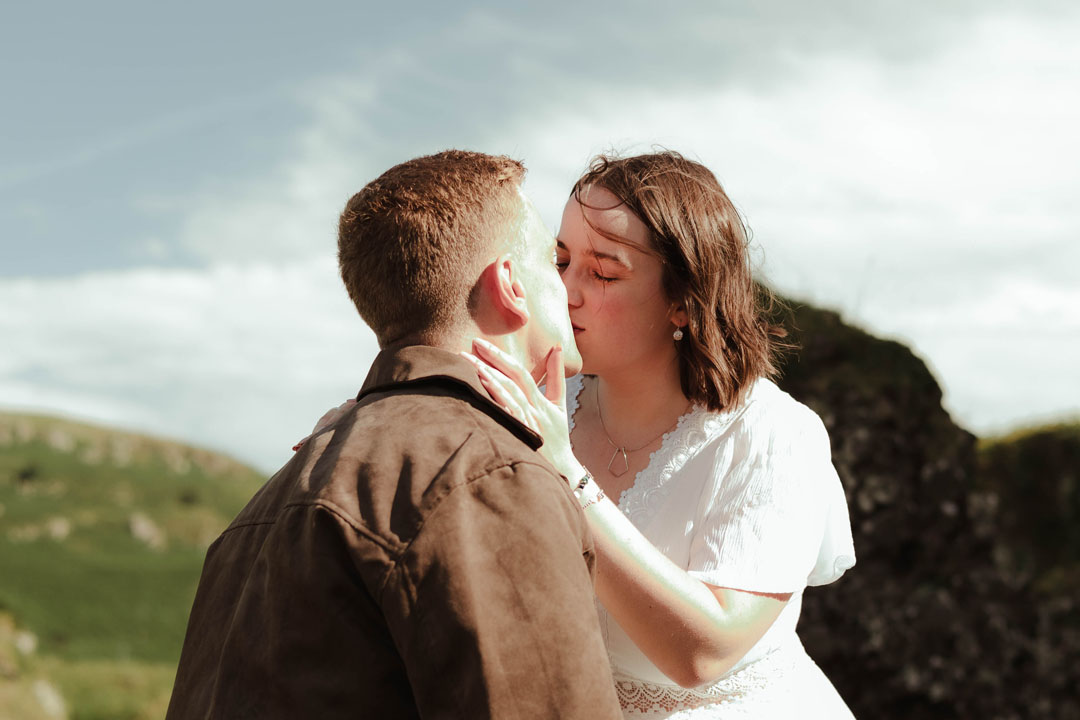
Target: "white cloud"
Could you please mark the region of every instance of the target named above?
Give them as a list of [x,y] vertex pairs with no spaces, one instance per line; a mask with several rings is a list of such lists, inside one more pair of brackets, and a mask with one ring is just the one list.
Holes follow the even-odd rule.
[[532,95],[521,87],[492,87],[484,105],[466,108],[452,96],[477,89],[449,69],[429,67],[414,54],[390,53],[360,78],[345,74],[311,85],[303,97],[312,121],[286,142],[271,169],[255,178],[222,177],[188,200],[177,242],[207,262],[205,270],[146,270],[93,274],[72,279],[0,281],[0,333],[14,341],[0,356],[0,403],[90,416],[223,448],[270,470],[288,456],[288,448],[326,408],[355,393],[375,352],[375,342],[347,301],[332,261],[336,216],[348,196],[395,161],[454,145],[523,157],[531,169],[527,187],[547,221],[556,223],[570,186],[591,154],[611,146],[625,149],[659,143],[684,151],[711,166],[747,216],[763,251],[766,275],[783,291],[833,307],[874,332],[907,340],[935,369],[959,421],[976,430],[999,429],[1011,422],[1075,411],[1080,405],[1076,267],[1080,267],[1080,213],[1075,208],[1080,158],[1076,132],[1080,110],[1075,88],[1080,52],[1074,42],[1080,17],[989,16],[956,35],[951,47],[902,64],[872,55],[817,51],[787,62],[792,76],[756,87],[753,82],[709,81],[706,67],[690,80],[641,88],[549,72]]
[[502,143],[515,139],[530,161],[533,177],[558,178],[533,189],[547,218],[556,218],[585,155],[598,150],[597,137],[618,145],[636,140],[638,151],[654,141],[692,154],[714,170],[748,218],[763,253],[765,275],[782,291],[841,310],[847,318],[877,333],[906,340],[933,365],[960,422],[975,430],[994,430],[1024,419],[1080,410],[1080,343],[1075,339],[1080,307],[1075,289],[1080,257],[1080,215],[1074,205],[1080,182],[1080,98],[1073,89],[1080,74],[1080,49],[1072,40],[1080,22],[1001,15],[983,18],[960,43],[927,61],[900,66],[841,55],[806,57],[796,80],[762,93],[730,88],[625,93],[600,91],[573,100],[574,111],[505,130]]
[[373,337],[349,304],[332,262],[319,259],[288,265],[217,265],[205,271],[145,270],[84,276],[76,279],[0,281],[0,335],[19,339],[4,354],[0,369],[0,404],[87,417],[184,439],[227,451],[269,470],[287,459],[292,442],[303,436],[325,409],[356,393],[377,350]]

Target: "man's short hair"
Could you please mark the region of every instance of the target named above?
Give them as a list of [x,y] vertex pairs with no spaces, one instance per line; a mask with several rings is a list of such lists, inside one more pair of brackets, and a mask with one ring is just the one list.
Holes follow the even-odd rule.
[[452,150],[413,159],[391,168],[350,198],[339,220],[338,264],[347,290],[363,319],[371,326],[383,348],[403,338],[434,336],[465,318],[470,293],[486,255],[518,225],[524,208],[518,190],[525,173],[523,164],[510,158],[466,151]]

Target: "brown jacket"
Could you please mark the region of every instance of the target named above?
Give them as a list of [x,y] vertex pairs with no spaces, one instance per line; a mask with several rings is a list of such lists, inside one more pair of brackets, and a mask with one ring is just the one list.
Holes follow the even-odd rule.
[[593,604],[593,545],[583,515],[565,481],[536,451],[542,439],[490,402],[467,361],[437,348],[414,346],[382,353],[374,363],[355,406],[340,421],[310,440],[256,495],[208,551],[191,615],[167,719],[275,718],[463,718],[580,718],[587,720],[621,717]]

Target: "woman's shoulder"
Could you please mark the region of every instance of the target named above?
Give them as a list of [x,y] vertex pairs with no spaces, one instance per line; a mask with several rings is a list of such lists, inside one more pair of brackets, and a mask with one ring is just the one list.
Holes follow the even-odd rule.
[[759,452],[768,453],[788,451],[807,444],[813,445],[828,444],[828,435],[823,422],[815,411],[783,390],[768,378],[757,378],[737,407],[731,426],[732,435],[752,444]]

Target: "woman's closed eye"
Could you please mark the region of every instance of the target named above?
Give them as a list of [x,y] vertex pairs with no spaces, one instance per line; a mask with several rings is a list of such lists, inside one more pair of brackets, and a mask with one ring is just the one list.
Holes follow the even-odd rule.
[[[614,282],[620,278],[603,275],[603,267],[597,267],[589,270],[589,274],[593,279],[605,284]],[[554,258],[554,264],[560,274],[564,273],[570,265],[570,261],[568,257],[560,257],[557,253]]]

